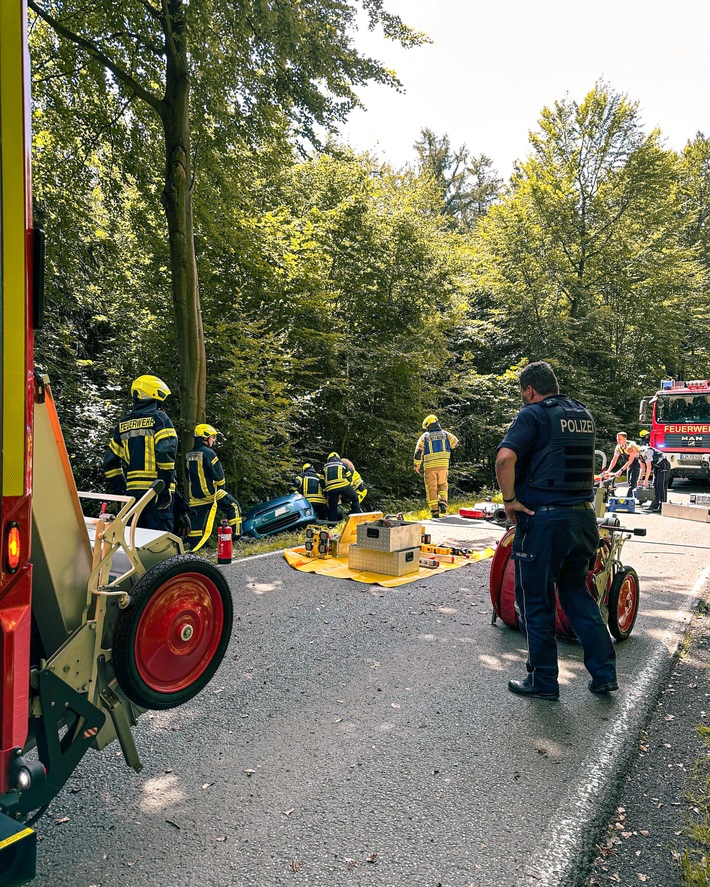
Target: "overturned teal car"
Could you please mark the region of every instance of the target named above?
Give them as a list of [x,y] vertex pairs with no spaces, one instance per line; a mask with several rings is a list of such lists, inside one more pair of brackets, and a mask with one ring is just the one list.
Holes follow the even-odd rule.
[[295,492],[260,504],[250,509],[243,515],[242,534],[256,539],[260,539],[280,532],[296,530],[316,521],[316,516],[312,506],[304,496]]

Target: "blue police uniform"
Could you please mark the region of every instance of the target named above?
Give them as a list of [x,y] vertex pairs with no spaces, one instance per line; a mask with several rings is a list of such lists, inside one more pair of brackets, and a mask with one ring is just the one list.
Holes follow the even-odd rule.
[[584,663],[597,687],[616,683],[615,651],[608,631],[595,601],[587,590],[585,582],[590,559],[597,547],[599,538],[595,513],[592,506],[595,438],[595,424],[590,412],[580,403],[559,393],[522,407],[499,446],[516,452],[515,495],[534,515],[518,512],[516,529],[511,555],[515,565],[515,592],[521,630],[525,633],[528,647],[527,682],[537,692],[555,697],[559,693],[557,651],[555,635],[555,584],[565,614],[584,651]]

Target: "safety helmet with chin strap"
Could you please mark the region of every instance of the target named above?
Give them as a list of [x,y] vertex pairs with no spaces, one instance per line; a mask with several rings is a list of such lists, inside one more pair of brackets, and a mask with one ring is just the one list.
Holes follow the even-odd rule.
[[436,415],[430,414],[423,420],[422,425],[423,430],[427,430],[430,425],[434,423],[438,422]]
[[171,391],[165,382],[155,375],[146,374],[140,376],[133,381],[131,388],[131,395],[140,400],[149,400],[164,401],[171,393]]
[[218,435],[218,430],[211,425],[206,423],[201,423],[196,426],[194,430],[194,436],[197,437],[205,438]]
[[328,454],[328,460],[333,459],[340,460],[340,455],[336,452],[334,451]]

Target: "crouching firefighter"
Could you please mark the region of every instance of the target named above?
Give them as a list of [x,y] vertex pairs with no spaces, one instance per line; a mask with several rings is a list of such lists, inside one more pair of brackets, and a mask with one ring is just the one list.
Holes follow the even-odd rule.
[[342,462],[351,473],[351,484],[357,495],[359,503],[361,504],[366,496],[368,491],[365,483],[360,474],[355,467],[353,462],[343,456]]
[[103,469],[112,493],[141,498],[156,480],[162,480],[165,486],[158,497],[151,500],[138,517],[138,527],[172,532],[174,521],[172,498],[175,487],[175,465],[178,443],[177,435],[169,416],[158,407],[172,393],[164,381],[153,375],[143,375],[134,380],[131,387],[133,408],[116,426],[105,452]]
[[323,472],[328,511],[328,521],[335,522],[339,520],[338,502],[341,500],[349,505],[351,513],[362,513],[357,493],[352,485],[352,473],[343,462],[337,452],[331,452],[324,464]]
[[225,474],[218,457],[213,448],[218,432],[213,426],[203,423],[197,425],[194,430],[194,447],[185,457],[185,468],[192,527],[189,537],[190,546],[195,550],[201,547],[211,534],[217,509],[224,514],[233,532],[234,540],[241,534],[241,516],[239,504],[224,488]]
[[304,463],[302,467],[302,471],[296,475],[292,483],[292,489],[303,495],[313,507],[316,517],[320,520],[327,520],[327,502],[325,492],[323,486],[323,479],[316,471],[314,467],[311,463]]

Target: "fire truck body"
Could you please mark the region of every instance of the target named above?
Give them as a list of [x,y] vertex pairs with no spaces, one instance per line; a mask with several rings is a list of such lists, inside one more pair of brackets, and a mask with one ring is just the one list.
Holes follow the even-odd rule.
[[[214,676],[231,637],[233,600],[219,568],[194,554],[185,554],[178,536],[137,528],[141,511],[163,487],[159,481],[140,499],[77,492],[48,379],[34,371],[33,334],[42,316],[43,235],[32,226],[30,172],[29,81],[25,2],[0,0],[0,426],[0,657],[4,674],[0,687],[0,885],[11,887],[26,883],[34,876],[36,837],[30,825],[61,789],[88,749],[100,750],[117,739],[129,766],[142,769],[131,729],[143,710],[172,708],[190,700]],[[111,506],[97,518],[84,517],[80,497],[107,499]]]
[[640,423],[647,424],[650,420],[649,439],[650,445],[665,453],[671,464],[671,478],[685,478],[697,480],[710,480],[710,386],[708,380],[681,381],[677,380],[664,380],[655,395],[643,398],[640,405]]

